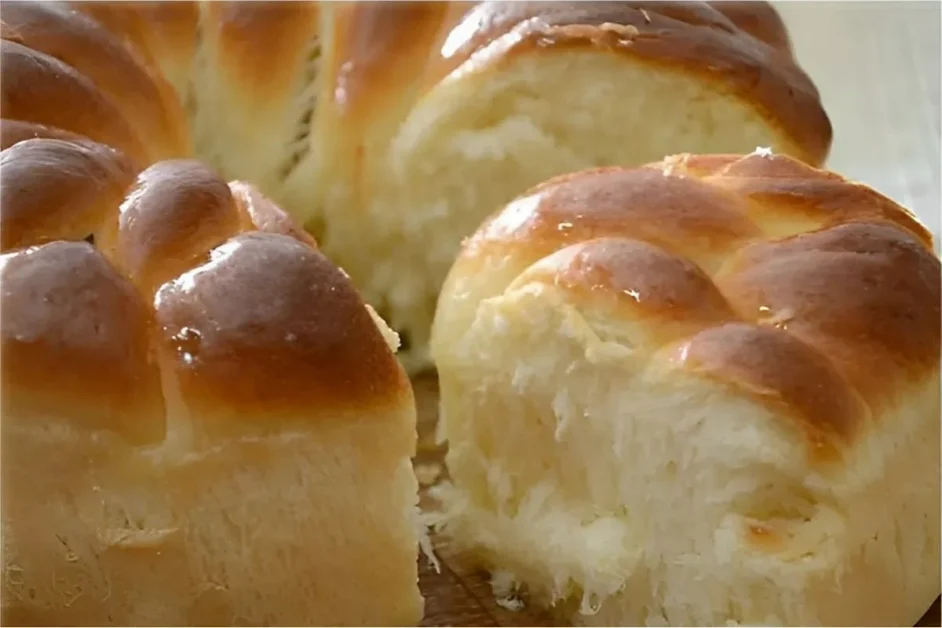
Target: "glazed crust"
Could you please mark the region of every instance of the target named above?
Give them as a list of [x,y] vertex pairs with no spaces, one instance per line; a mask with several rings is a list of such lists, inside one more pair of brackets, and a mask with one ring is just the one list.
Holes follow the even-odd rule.
[[0,305],[0,337],[2,344],[3,421],[39,416],[68,416],[73,424],[85,429],[113,431],[136,443],[153,443],[163,438],[164,410],[158,371],[149,354],[150,313],[131,283],[114,270],[102,254],[88,243],[56,241],[1,256],[2,299]]
[[365,307],[342,273],[314,249],[286,235],[254,232],[235,237],[213,251],[211,260],[163,286],[155,300],[161,346],[172,359],[179,375],[180,391],[189,408],[206,416],[257,416],[265,413],[276,416],[301,417],[313,406],[320,412],[361,414],[362,406],[375,406],[377,399],[402,400],[392,393],[408,389],[391,351],[378,333]]
[[[191,409],[199,408],[205,416],[258,416],[276,409],[294,416],[320,416],[402,403],[411,394],[409,384],[393,353],[346,275],[318,252],[312,241],[279,207],[244,182],[226,183],[207,167],[184,159],[159,162],[135,177],[128,161],[113,149],[85,140],[29,139],[0,152],[4,257],[1,271],[3,288],[4,416],[25,416],[52,408],[80,422],[93,420],[144,439],[162,436],[163,406],[157,356],[161,354]],[[92,235],[98,248],[76,241]],[[54,391],[45,403],[40,391]],[[199,337],[199,352],[191,343]]]
[[[599,169],[559,177],[533,189],[493,216],[466,244],[444,289],[436,325],[446,327],[456,311],[473,310],[482,298],[533,285],[551,286],[588,315],[617,327],[621,318],[644,326],[632,347],[663,367],[708,377],[773,407],[803,431],[816,458],[829,458],[859,439],[866,426],[896,400],[899,391],[937,375],[940,346],[940,262],[932,250],[931,237],[911,213],[871,189],[788,158],[759,151],[747,156],[678,156],[638,169]],[[462,282],[469,277],[483,278],[497,263],[511,279],[488,286],[484,292],[462,294]]]

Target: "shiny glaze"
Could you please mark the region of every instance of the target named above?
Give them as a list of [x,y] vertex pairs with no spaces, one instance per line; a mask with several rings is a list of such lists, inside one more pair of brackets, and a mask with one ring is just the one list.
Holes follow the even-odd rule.
[[153,442],[163,437],[164,413],[158,372],[150,357],[149,342],[150,312],[131,283],[119,275],[100,252],[87,243],[58,241],[3,255],[0,261],[0,337],[2,341],[3,421],[33,416],[70,418],[85,429],[111,429],[136,442]]
[[163,286],[154,298],[161,346],[172,359],[184,399],[190,409],[206,411],[207,416],[276,415],[303,420],[311,407],[347,409],[351,403],[372,403],[376,398],[397,398],[410,389],[393,356],[346,276],[318,252],[289,235],[256,232],[237,236],[211,251],[209,261],[190,270]]

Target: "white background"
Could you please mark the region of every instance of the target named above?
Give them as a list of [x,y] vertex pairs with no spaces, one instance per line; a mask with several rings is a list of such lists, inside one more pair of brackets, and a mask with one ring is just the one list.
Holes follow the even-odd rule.
[[936,1],[813,1],[779,1],[774,3],[787,24],[799,62],[818,87],[836,134],[828,165],[831,169],[871,186],[915,211],[936,237],[938,249],[940,232],[940,125],[942,114],[940,110],[942,3]]

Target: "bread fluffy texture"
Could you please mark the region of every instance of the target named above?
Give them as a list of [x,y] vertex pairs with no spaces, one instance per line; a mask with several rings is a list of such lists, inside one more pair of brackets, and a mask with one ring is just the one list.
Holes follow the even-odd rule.
[[940,266],[927,232],[908,211],[864,186],[765,150],[745,156],[676,156],[643,168],[590,170],[550,180],[521,196],[490,218],[464,246],[441,293],[431,342],[441,387],[441,436],[448,444],[447,466],[453,482],[439,489],[441,530],[486,567],[525,590],[535,604],[553,605],[568,622],[597,625],[914,625],[940,592],[940,377]]
[[20,141],[2,151],[0,290],[2,452],[3,624],[36,625],[416,625],[424,608],[417,584],[417,483],[410,465],[416,438],[415,404],[410,384],[395,356],[397,337],[359,298],[348,277],[318,251],[313,240],[281,209],[246,182],[226,182],[207,167],[189,160],[163,160],[135,175],[129,160],[111,148],[90,141],[45,138]]
[[9,2],[3,16],[3,117],[21,125],[4,133],[4,143],[21,137],[27,122],[39,138],[70,131],[119,149],[143,167],[159,158],[199,156],[231,179],[249,180],[305,224],[329,257],[349,272],[366,299],[404,338],[403,360],[411,370],[426,365],[429,328],[438,291],[463,237],[473,232],[485,216],[527,188],[551,176],[592,166],[643,164],[675,151],[744,152],[765,144],[813,164],[822,163],[831,142],[831,128],[812,82],[795,64],[784,27],[773,9],[764,3],[464,3],[248,3],[238,2],[110,3],[82,2],[42,4]]

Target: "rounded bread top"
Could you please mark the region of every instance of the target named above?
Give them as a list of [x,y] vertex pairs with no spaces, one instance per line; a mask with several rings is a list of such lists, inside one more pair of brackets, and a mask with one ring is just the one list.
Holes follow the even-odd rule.
[[457,76],[482,71],[524,54],[546,54],[550,51],[585,47],[600,48],[616,55],[628,55],[665,68],[701,76],[723,90],[750,103],[789,139],[806,163],[822,164],[831,148],[832,128],[815,85],[794,60],[784,23],[770,4],[762,2],[632,2],[510,2],[454,3],[451,19],[446,19],[439,40],[440,59],[426,76],[426,84],[434,84],[453,73]]
[[[120,150],[139,165],[151,163],[149,151],[131,120],[109,96],[87,77],[71,66],[54,57],[5,37],[0,43],[0,64],[3,68],[3,80],[0,84],[0,109],[4,118],[38,124],[74,133]],[[64,103],[81,103],[81,106],[64,106]]]
[[[0,181],[0,220],[4,233],[0,335],[3,345],[4,418],[14,420],[53,415],[79,426],[111,429],[127,437],[145,441],[162,438],[166,404],[184,402],[194,420],[266,414],[294,421],[329,416],[341,417],[353,410],[400,403],[410,394],[408,381],[387,341],[345,273],[322,256],[311,240],[279,207],[245,182],[226,183],[202,164],[185,160],[161,161],[136,175],[118,152],[87,140],[29,139],[0,152],[5,175]],[[174,381],[172,398],[164,399],[169,380]]]
[[[445,329],[467,329],[481,300],[530,286],[544,286],[556,291],[591,320],[604,321],[606,332],[630,325],[632,350],[661,366],[711,378],[775,407],[794,420],[817,446],[852,441],[869,420],[897,401],[901,390],[922,385],[928,377],[938,377],[940,346],[940,264],[928,232],[910,212],[866,186],[765,150],[745,156],[675,156],[638,169],[602,168],[557,177],[524,194],[487,220],[463,247],[443,290],[435,323],[436,335],[448,335]],[[434,351],[446,359],[447,346]]]

